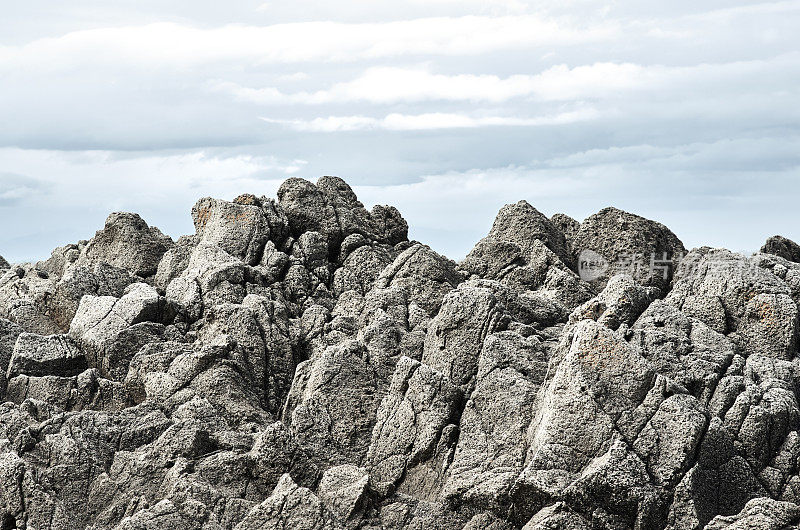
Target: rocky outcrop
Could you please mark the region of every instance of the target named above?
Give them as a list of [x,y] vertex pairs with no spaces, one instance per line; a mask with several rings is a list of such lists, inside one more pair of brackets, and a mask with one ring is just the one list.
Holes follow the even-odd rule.
[[127,271],[132,274],[145,279],[155,274],[162,256],[174,244],[171,238],[162,234],[157,228],[148,226],[146,222],[138,215],[133,213],[112,213],[107,219],[104,228],[96,233],[95,237],[91,239],[82,251],[79,261],[85,261],[89,263],[104,262]]
[[581,222],[560,213],[548,218],[525,201],[502,207],[489,232],[459,264],[408,238],[408,225],[393,206],[366,208],[342,179],[322,176],[316,183],[294,178],[283,182],[276,199],[244,194],[230,201],[202,197],[191,212],[196,232],[173,241],[133,213],[113,213],[92,239],[65,245],[37,264],[0,265],[0,528],[374,530],[650,529],[795,528],[800,526],[800,369],[798,358],[800,279],[797,245],[776,235],[753,257],[703,247],[688,253],[673,232],[658,223],[609,207]]
[[625,273],[632,275],[636,280],[644,285],[666,288],[686,250],[680,240],[664,225],[609,206],[583,221],[571,240],[571,249],[576,259],[581,277],[597,286],[603,287],[608,279],[616,274]]
[[800,245],[789,239],[779,235],[775,235],[767,239],[767,240],[759,252],[766,254],[770,254],[778,256],[792,262],[800,262]]

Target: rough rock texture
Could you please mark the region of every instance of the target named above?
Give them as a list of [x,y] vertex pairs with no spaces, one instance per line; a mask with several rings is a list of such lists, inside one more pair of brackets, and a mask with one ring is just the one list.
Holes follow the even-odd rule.
[[322,176],[316,183],[294,178],[282,183],[276,200],[244,193],[232,201],[201,198],[191,212],[196,232],[173,241],[132,213],[114,213],[91,240],[64,245],[38,264],[9,264],[0,257],[0,529],[173,529],[385,530],[800,529],[800,247],[782,237],[771,237],[760,253],[749,257],[706,247],[688,252],[664,225],[609,207],[581,222],[559,213],[549,219],[524,200],[501,208],[489,233],[457,264],[421,243],[408,241],[408,226],[396,208],[378,205],[368,211],[342,179]]
[[793,262],[800,262],[800,245],[789,239],[778,235],[769,237],[760,251],[761,253],[772,254]]
[[571,249],[578,263],[579,272],[582,278],[602,287],[609,278],[618,273],[627,273],[633,275],[636,280],[643,284],[666,288],[681,257],[686,251],[681,241],[664,225],[609,206],[583,221],[571,240]]
[[84,260],[90,263],[105,262],[128,271],[132,274],[145,278],[155,274],[159,262],[164,253],[174,244],[171,238],[162,234],[157,228],[148,226],[146,222],[138,215],[134,213],[112,213],[107,219],[104,228],[96,233],[95,237],[88,242],[79,261]]

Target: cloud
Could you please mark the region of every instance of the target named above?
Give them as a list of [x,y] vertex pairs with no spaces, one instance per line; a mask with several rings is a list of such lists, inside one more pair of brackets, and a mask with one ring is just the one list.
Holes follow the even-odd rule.
[[599,115],[596,110],[589,108],[549,116],[528,118],[493,116],[474,117],[462,114],[434,113],[411,115],[394,113],[381,118],[361,116],[332,116],[310,120],[285,120],[260,118],[266,122],[284,125],[298,131],[323,132],[339,132],[378,129],[393,131],[404,131],[490,127],[530,127],[571,123],[594,119]]
[[457,258],[485,233],[501,203],[527,198],[548,214],[561,209],[580,218],[610,203],[664,221],[688,241],[751,248],[761,243],[764,230],[792,232],[799,224],[791,198],[799,180],[800,1],[691,0],[621,2],[505,0],[413,0],[401,3],[376,0],[270,2],[250,1],[225,5],[207,0],[181,2],[76,0],[51,11],[36,0],[21,4],[0,21],[0,168],[0,224],[14,227],[14,234],[0,234],[0,249],[7,258],[43,257],[55,245],[90,236],[112,209],[132,209],[175,236],[192,230],[188,210],[202,194],[231,198],[242,192],[272,195],[283,177],[339,174],[355,184],[363,200],[397,204],[409,220],[414,235]]
[[518,74],[504,78],[494,75],[459,74],[455,75],[435,74],[425,70],[390,67],[370,68],[355,80],[336,84],[329,89],[310,93],[285,94],[273,86],[257,89],[239,86],[233,83],[217,83],[215,89],[228,92],[241,99],[263,104],[297,103],[302,104],[320,104],[364,101],[377,104],[388,104],[400,102],[417,102],[431,100],[503,102],[516,97],[531,96],[546,100],[562,100],[606,94],[610,91],[626,89],[641,86],[649,75],[648,69],[632,64],[598,63],[570,69],[567,65],[554,66],[537,75]]
[[628,92],[648,90],[675,94],[677,90],[694,90],[712,85],[719,91],[742,91],[750,86],[795,80],[800,76],[800,53],[789,53],[771,59],[675,67],[606,62],[570,67],[565,64],[555,65],[535,75],[518,74],[502,78],[495,75],[458,74],[454,75],[434,74],[427,70],[392,67],[377,67],[368,69],[355,80],[334,84],[330,89],[313,92],[282,93],[277,87],[251,88],[228,82],[213,83],[211,89],[229,93],[242,100],[267,105],[290,104],[319,105],[334,103],[366,102],[374,104],[392,104],[400,102],[447,101],[461,101],[503,103],[515,98],[526,97],[541,101],[561,101],[608,98],[617,99],[627,97]]
[[0,208],[14,206],[21,202],[21,201],[38,193],[42,193],[42,183],[38,180],[22,175],[4,172],[0,172]]
[[71,32],[60,37],[40,39],[24,45],[0,47],[0,71],[23,67],[46,71],[64,71],[80,66],[103,64],[119,67],[125,65],[143,68],[196,65],[232,61],[247,64],[292,63],[314,61],[352,62],[360,60],[396,57],[413,54],[465,55],[531,47],[599,42],[614,37],[619,29],[612,24],[590,27],[573,24],[568,26],[555,20],[532,15],[498,17],[478,16],[422,18],[392,22],[351,24],[321,21],[260,26],[230,25],[214,28],[199,28],[173,23],[158,23],[139,26],[104,28]]

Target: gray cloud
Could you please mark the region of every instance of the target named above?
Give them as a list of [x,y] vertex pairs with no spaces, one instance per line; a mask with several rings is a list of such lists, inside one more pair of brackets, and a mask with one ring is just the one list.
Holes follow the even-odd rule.
[[800,40],[800,2],[711,1],[565,2],[414,0],[407,2],[238,2],[231,7],[208,1],[55,2],[30,0],[0,21],[0,113],[5,119],[0,135],[0,222],[15,227],[0,234],[0,254],[14,260],[44,257],[52,246],[91,236],[110,210],[133,209],[175,236],[191,230],[188,208],[202,195],[232,197],[244,191],[272,194],[283,177],[338,174],[353,182],[366,203],[396,203],[407,215],[415,235],[454,257],[462,256],[487,229],[501,204],[525,198],[547,213],[564,211],[580,219],[611,203],[670,224],[689,245],[706,243],[753,251],[773,231],[800,239],[793,198],[800,178]]

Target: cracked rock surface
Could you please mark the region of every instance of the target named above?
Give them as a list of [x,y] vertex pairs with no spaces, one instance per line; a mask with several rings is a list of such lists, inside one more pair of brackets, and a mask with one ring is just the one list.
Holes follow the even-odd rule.
[[800,529],[800,246],[781,236],[770,237],[760,252],[750,256],[704,247],[688,250],[665,225],[609,207],[580,222],[560,213],[548,218],[525,200],[501,208],[488,234],[458,263],[409,238],[409,226],[395,207],[378,205],[368,210],[342,178],[324,176],[315,182],[291,177],[273,198],[244,194],[231,201],[202,197],[191,211],[195,232],[174,241],[134,213],[112,213],[92,239],[58,247],[45,262],[17,264],[0,261],[0,529],[207,529],[349,530]]

